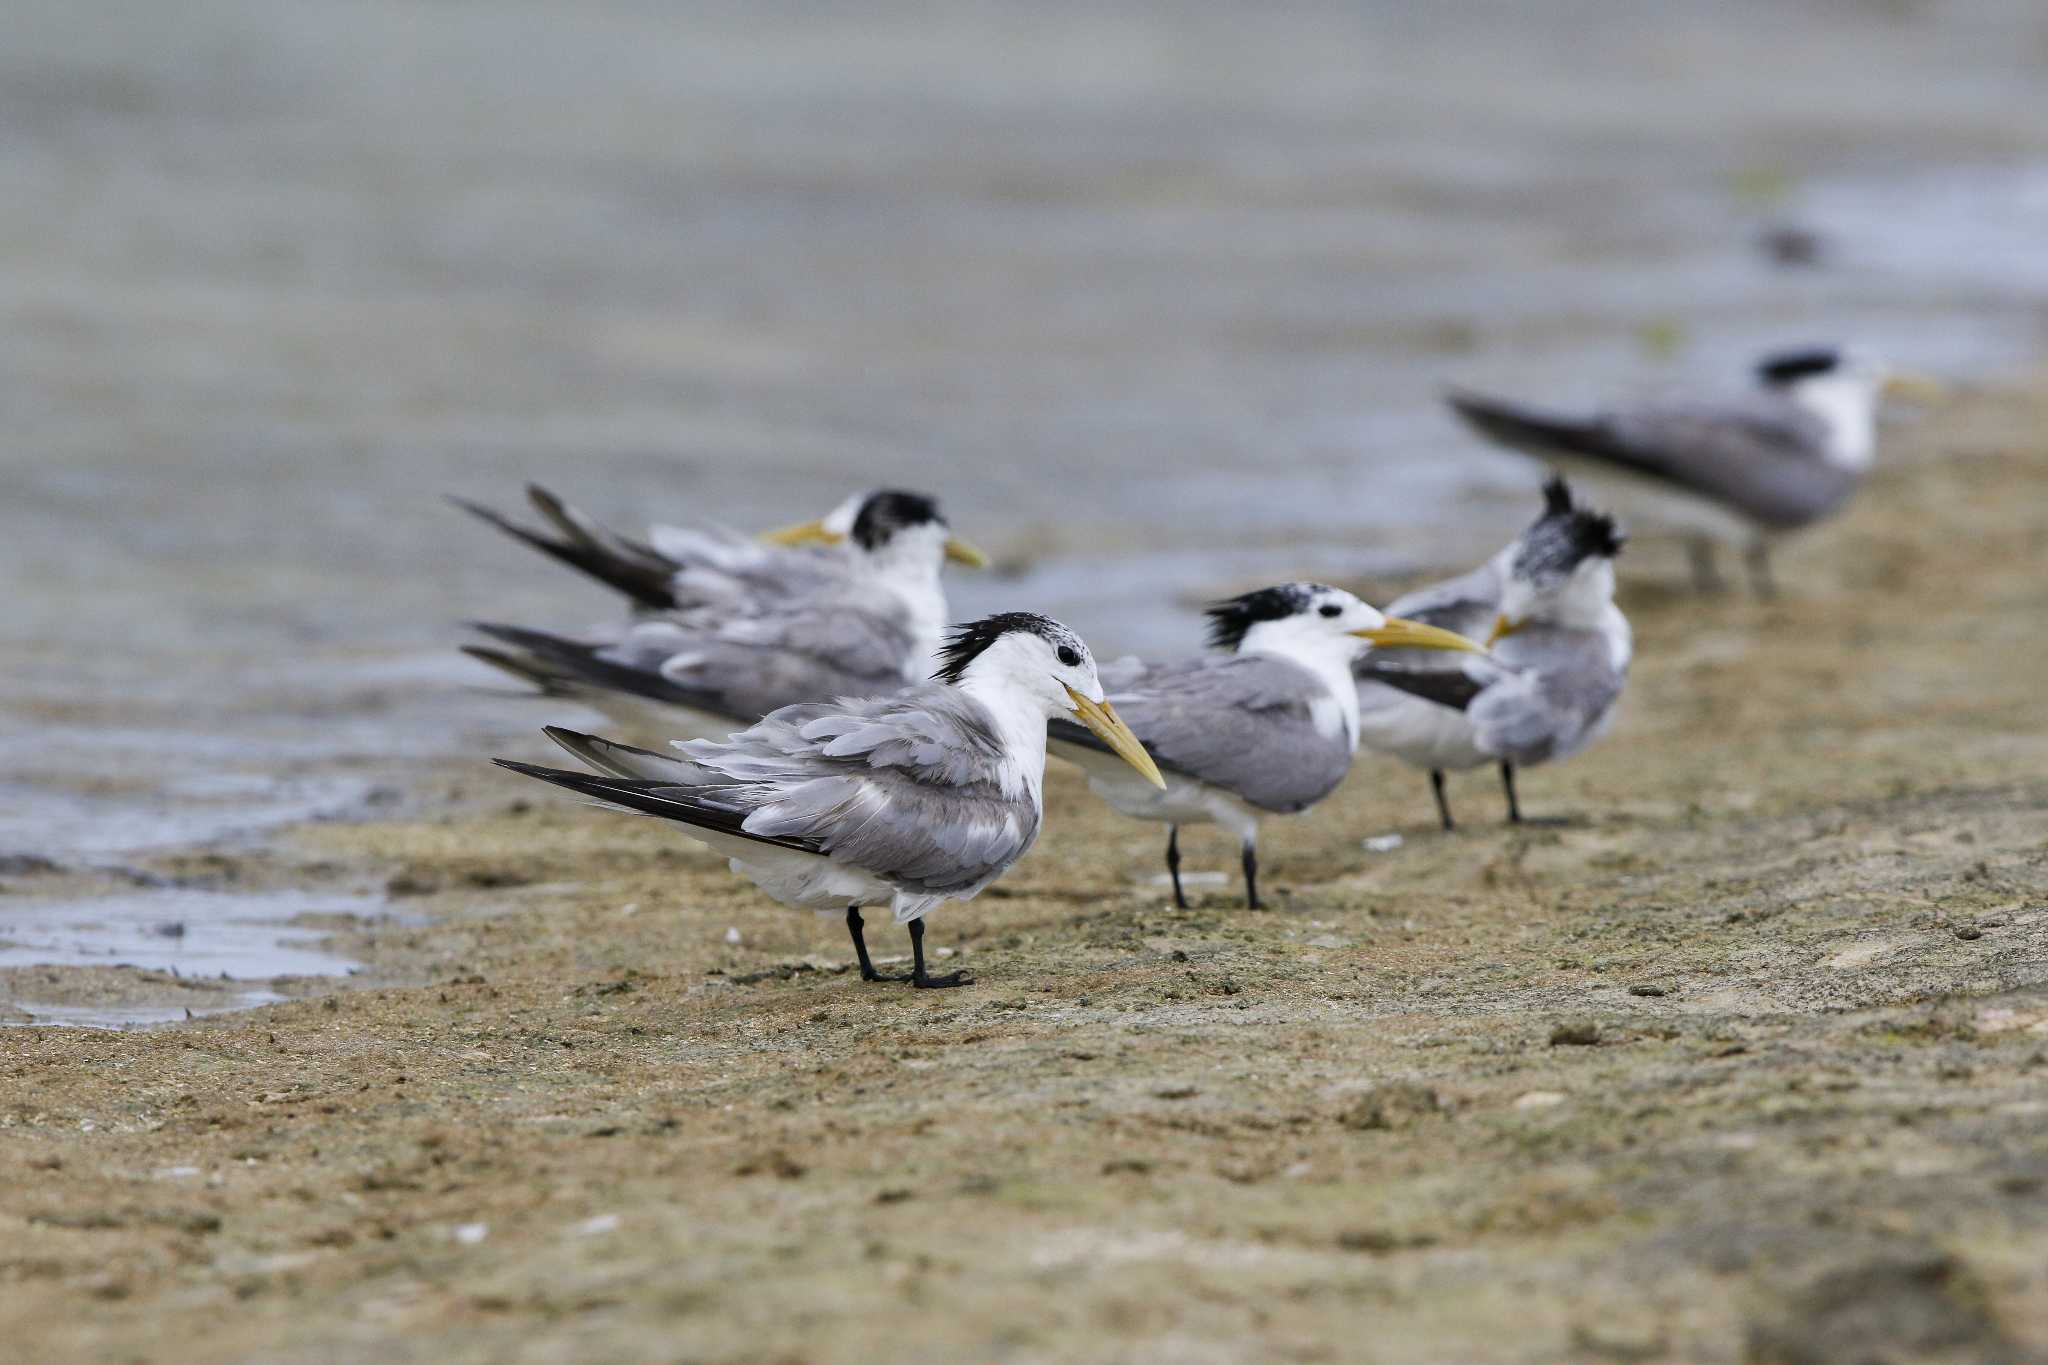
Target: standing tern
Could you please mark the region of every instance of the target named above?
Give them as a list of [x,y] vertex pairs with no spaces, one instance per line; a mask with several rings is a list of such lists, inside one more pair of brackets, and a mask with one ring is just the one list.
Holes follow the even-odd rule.
[[1462,419],[1494,442],[1569,467],[1637,518],[1688,531],[1695,585],[1706,591],[1720,586],[1713,562],[1716,541],[1743,545],[1753,589],[1760,597],[1773,595],[1769,556],[1772,540],[1834,514],[1860,485],[1876,454],[1876,409],[1882,395],[1931,398],[1942,392],[1935,380],[1892,372],[1881,360],[1857,349],[1821,347],[1774,353],[1756,365],[1757,390],[1742,401],[1650,403],[1586,415],[1558,413],[1458,389],[1447,400]]
[[1163,786],[1132,781],[1115,750],[1073,723],[1056,719],[1050,729],[1053,753],[1083,768],[1096,793],[1125,815],[1169,824],[1166,859],[1177,906],[1186,907],[1179,869],[1178,829],[1183,823],[1216,822],[1239,839],[1248,908],[1258,909],[1256,842],[1262,815],[1299,813],[1334,791],[1348,773],[1359,739],[1358,695],[1351,673],[1354,658],[1376,647],[1479,652],[1482,647],[1462,636],[1418,622],[1389,618],[1343,590],[1319,584],[1289,583],[1240,596],[1209,607],[1212,645],[1235,652],[1161,664],[1126,658],[1103,669],[1108,695],[1167,776]]
[[1443,785],[1445,771],[1498,762],[1511,822],[1521,819],[1514,783],[1515,768],[1569,757],[1600,737],[1611,724],[1632,655],[1631,627],[1614,602],[1614,560],[1625,539],[1609,516],[1576,507],[1567,482],[1555,477],[1544,486],[1545,511],[1525,532],[1478,569],[1395,600],[1389,610],[1490,643],[1490,655],[1479,658],[1373,651],[1354,665],[1363,744],[1429,771],[1443,830],[1455,827]]
[[729,858],[731,867],[784,905],[843,913],[864,981],[880,981],[865,944],[861,907],[888,903],[896,922],[908,924],[913,952],[912,985],[923,988],[965,985],[965,973],[929,976],[923,950],[924,916],[946,899],[971,899],[1032,847],[1041,823],[1047,721],[1070,716],[1149,783],[1165,786],[1157,767],[1107,700],[1087,646],[1067,628],[1041,615],[1013,612],[974,622],[952,634],[934,680],[879,699],[791,705],[725,741],[680,741],[670,756],[552,727],[548,735],[594,772],[563,771],[500,759],[500,765],[621,807],[662,817]]
[[[601,564],[614,581],[666,585],[668,610],[586,639],[500,624],[476,624],[495,644],[465,648],[472,656],[556,696],[577,696],[635,731],[720,737],[787,704],[845,695],[866,696],[892,690],[928,674],[943,633],[946,605],[939,572],[945,557],[981,562],[979,553],[953,537],[934,503],[920,495],[887,491],[860,498],[848,522],[843,564],[814,554],[778,550],[787,562],[763,559],[740,577],[713,571],[705,557],[659,579],[630,577],[621,558],[583,552],[599,542],[594,535],[574,543],[573,564]],[[553,553],[572,542],[547,540],[480,509],[471,509]],[[832,536],[827,519],[775,534],[786,541]],[[650,588],[638,600],[645,608],[654,595]]]
[[489,508],[458,498],[452,502],[523,542],[619,590],[641,612],[689,610],[759,611],[844,597],[869,604],[882,599],[899,601],[928,643],[925,654],[935,648],[947,616],[939,571],[946,560],[984,568],[987,556],[953,534],[935,499],[921,493],[884,489],[850,497],[825,517],[749,538],[722,528],[653,527],[644,541],[612,532],[538,485],[528,485],[529,501],[553,528],[553,534],[523,526]]

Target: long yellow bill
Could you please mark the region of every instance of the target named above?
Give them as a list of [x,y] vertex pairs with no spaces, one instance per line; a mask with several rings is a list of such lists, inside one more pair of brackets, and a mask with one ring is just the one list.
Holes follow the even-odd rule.
[[1154,785],[1163,790],[1167,787],[1163,776],[1141,742],[1116,713],[1107,701],[1099,703],[1090,700],[1063,683],[1080,721],[1114,752]]
[[985,568],[989,562],[987,557],[980,549],[969,543],[956,537],[949,537],[945,544],[944,551],[946,559],[977,569]]
[[1352,635],[1368,640],[1378,648],[1416,648],[1485,653],[1482,646],[1464,636],[1445,629],[1406,619],[1389,617],[1381,627],[1354,631]]
[[811,543],[834,544],[846,539],[843,534],[828,529],[820,519],[761,533],[759,539],[768,543],[786,546],[795,546]]
[[1486,643],[1489,648],[1500,639],[1514,632],[1517,628],[1517,624],[1512,621],[1506,615],[1502,614],[1497,616]]
[[1931,405],[1945,401],[1951,395],[1948,385],[1930,376],[1907,372],[1900,372],[1889,375],[1882,388],[1883,396],[1915,403]]

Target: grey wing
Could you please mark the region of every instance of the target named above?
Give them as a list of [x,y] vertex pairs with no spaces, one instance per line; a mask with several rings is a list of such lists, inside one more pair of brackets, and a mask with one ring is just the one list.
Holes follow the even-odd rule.
[[658,670],[672,684],[725,701],[724,710],[757,716],[797,702],[878,695],[904,686],[917,646],[905,620],[898,614],[827,602],[767,613],[720,615],[694,613],[660,624],[669,649]]
[[1305,808],[1333,790],[1349,771],[1352,749],[1334,706],[1316,707],[1326,691],[1310,672],[1283,660],[1253,655],[1205,657],[1119,673],[1118,686],[1104,688],[1119,713],[1160,765],[1232,792],[1261,809],[1288,813]]
[[[1497,673],[1494,665],[1478,656],[1445,651],[1377,648],[1366,651],[1353,663],[1354,678],[1362,684],[1376,680],[1460,710]],[[1499,568],[1492,561],[1471,572],[1403,595],[1388,606],[1387,614],[1451,630],[1481,643],[1490,637],[1498,612],[1502,588]]]
[[[1447,664],[1408,665],[1397,658],[1375,658],[1371,652],[1354,667],[1354,677],[1361,685],[1361,704],[1372,690],[1365,684],[1380,684],[1454,710],[1465,711],[1483,691],[1502,680],[1506,671],[1474,656],[1464,656]],[[1423,653],[1427,651],[1383,651],[1388,657]]]
[[1387,614],[1416,620],[1469,635],[1476,629],[1482,641],[1493,624],[1503,589],[1501,572],[1493,560],[1470,572],[1412,591],[1397,598],[1386,608]]
[[1595,735],[1622,692],[1625,675],[1612,664],[1605,641],[1591,631],[1533,631],[1506,638],[1497,652],[1516,666],[1476,696],[1467,709],[1477,747],[1483,752],[1519,763],[1535,763],[1573,753]]
[[743,826],[750,836],[804,842],[902,886],[938,893],[975,889],[1027,852],[1037,833],[1040,812],[1024,786],[1004,783],[1005,751],[985,715],[957,690],[923,684],[882,699],[787,707],[725,741],[697,741],[677,746],[687,762],[726,783],[751,808]]
[[689,528],[657,525],[649,531],[649,544],[677,565],[672,582],[678,602],[755,610],[769,610],[845,592],[851,581],[850,562],[842,548],[778,546],[720,528]]
[[1732,505],[1767,525],[1790,527],[1804,524],[1834,509],[1856,487],[1859,472],[1824,458],[1826,431],[1819,419],[1783,401],[1757,399],[1748,404],[1649,406],[1608,414],[1601,423],[1611,461]]

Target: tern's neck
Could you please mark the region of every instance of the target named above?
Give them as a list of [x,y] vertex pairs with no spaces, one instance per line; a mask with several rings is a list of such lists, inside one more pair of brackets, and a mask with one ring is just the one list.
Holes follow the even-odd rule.
[[1237,651],[1241,654],[1254,654],[1283,659],[1304,669],[1318,681],[1334,713],[1315,705],[1312,710],[1334,715],[1340,720],[1346,741],[1355,750],[1360,732],[1360,707],[1351,665],[1365,646],[1359,638],[1332,632],[1325,623],[1298,616],[1256,624],[1247,631]]
[[957,686],[985,711],[1002,752],[998,782],[1006,797],[1028,796],[1035,806],[1041,806],[1048,716],[1044,702],[1002,675],[977,674],[972,664]]
[[914,643],[905,664],[906,679],[914,681],[931,675],[947,622],[947,605],[940,577],[941,553],[914,533],[899,536],[874,551],[857,555],[861,577],[901,605]]
[[1787,390],[1787,399],[1823,422],[1826,433],[1822,453],[1831,464],[1858,471],[1869,468],[1875,452],[1876,392],[1866,376],[1858,374],[1823,374],[1801,380]]

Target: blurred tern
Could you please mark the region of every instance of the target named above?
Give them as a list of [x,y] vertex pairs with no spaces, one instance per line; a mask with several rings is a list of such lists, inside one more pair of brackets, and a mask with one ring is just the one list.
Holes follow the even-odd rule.
[[1391,611],[1490,643],[1486,657],[1419,655],[1406,651],[1373,651],[1355,665],[1362,743],[1429,771],[1443,830],[1455,827],[1444,789],[1444,771],[1499,763],[1510,821],[1521,821],[1514,783],[1515,768],[1570,757],[1604,734],[1612,721],[1633,652],[1630,625],[1613,601],[1615,558],[1625,540],[1609,516],[1577,508],[1566,481],[1555,477],[1544,487],[1545,511],[1521,536],[1473,572],[1412,593],[1391,603]]
[[[744,561],[745,575],[714,569],[706,555],[691,563],[664,558],[676,570],[665,577],[634,577],[589,547],[604,545],[594,535],[575,542],[546,540],[480,509],[471,509],[528,540],[582,567],[599,564],[613,581],[635,583],[644,608],[655,596],[653,585],[664,585],[670,610],[585,639],[501,624],[477,623],[496,644],[465,647],[472,656],[539,688],[545,695],[577,697],[641,734],[723,736],[784,705],[843,696],[876,696],[928,675],[941,639],[946,607],[939,576],[944,557],[980,562],[979,553],[953,538],[935,503],[917,494],[885,492],[867,495],[852,509],[843,563],[813,553],[779,550],[782,560],[727,557],[727,569]],[[827,520],[775,533],[785,541],[832,536]]]
[[1163,787],[1160,772],[1107,700],[1086,644],[1062,625],[1043,616],[1010,612],[961,627],[948,642],[936,680],[879,699],[788,706],[726,741],[679,741],[676,754],[661,754],[551,727],[547,733],[593,772],[564,771],[500,759],[500,765],[627,809],[659,816],[731,859],[731,867],[784,905],[844,913],[863,980],[880,981],[865,944],[861,907],[886,903],[911,934],[916,988],[965,985],[965,973],[929,976],[923,951],[924,916],[946,899],[971,899],[1030,849],[1040,828],[1047,720],[1072,717],[1145,781]]
[[1468,424],[1495,442],[1564,466],[1641,519],[1688,530],[1696,587],[1718,588],[1713,548],[1717,541],[1743,545],[1753,588],[1761,597],[1774,593],[1768,557],[1773,540],[1836,513],[1861,483],[1876,454],[1876,408],[1883,395],[1932,399],[1942,392],[1937,381],[1892,372],[1880,359],[1854,349],[1816,348],[1770,354],[1756,366],[1757,390],[1746,399],[1720,402],[1688,401],[1650,403],[1586,415],[1562,414],[1456,389],[1446,400]]
[[1248,907],[1258,910],[1256,841],[1262,815],[1299,813],[1327,796],[1347,776],[1359,739],[1358,696],[1351,672],[1354,658],[1376,647],[1481,652],[1481,647],[1464,637],[1417,622],[1388,618],[1346,591],[1318,584],[1291,583],[1243,595],[1210,607],[1211,643],[1234,652],[1161,665],[1128,658],[1103,668],[1106,692],[1167,776],[1163,786],[1134,782],[1108,746],[1070,722],[1055,719],[1051,727],[1052,752],[1085,769],[1092,790],[1125,815],[1169,824],[1166,859],[1177,905],[1185,909],[1177,836],[1181,824],[1213,821],[1239,838]]
[[538,485],[528,485],[529,500],[556,534],[524,527],[486,507],[458,498],[452,502],[516,538],[618,590],[641,612],[716,610],[729,613],[772,611],[796,604],[848,599],[869,607],[899,607],[924,643],[920,663],[935,650],[947,617],[939,571],[946,560],[980,568],[988,562],[980,550],[953,535],[934,498],[913,491],[879,490],[848,498],[825,517],[750,538],[719,528],[653,527],[644,541],[611,532]]

